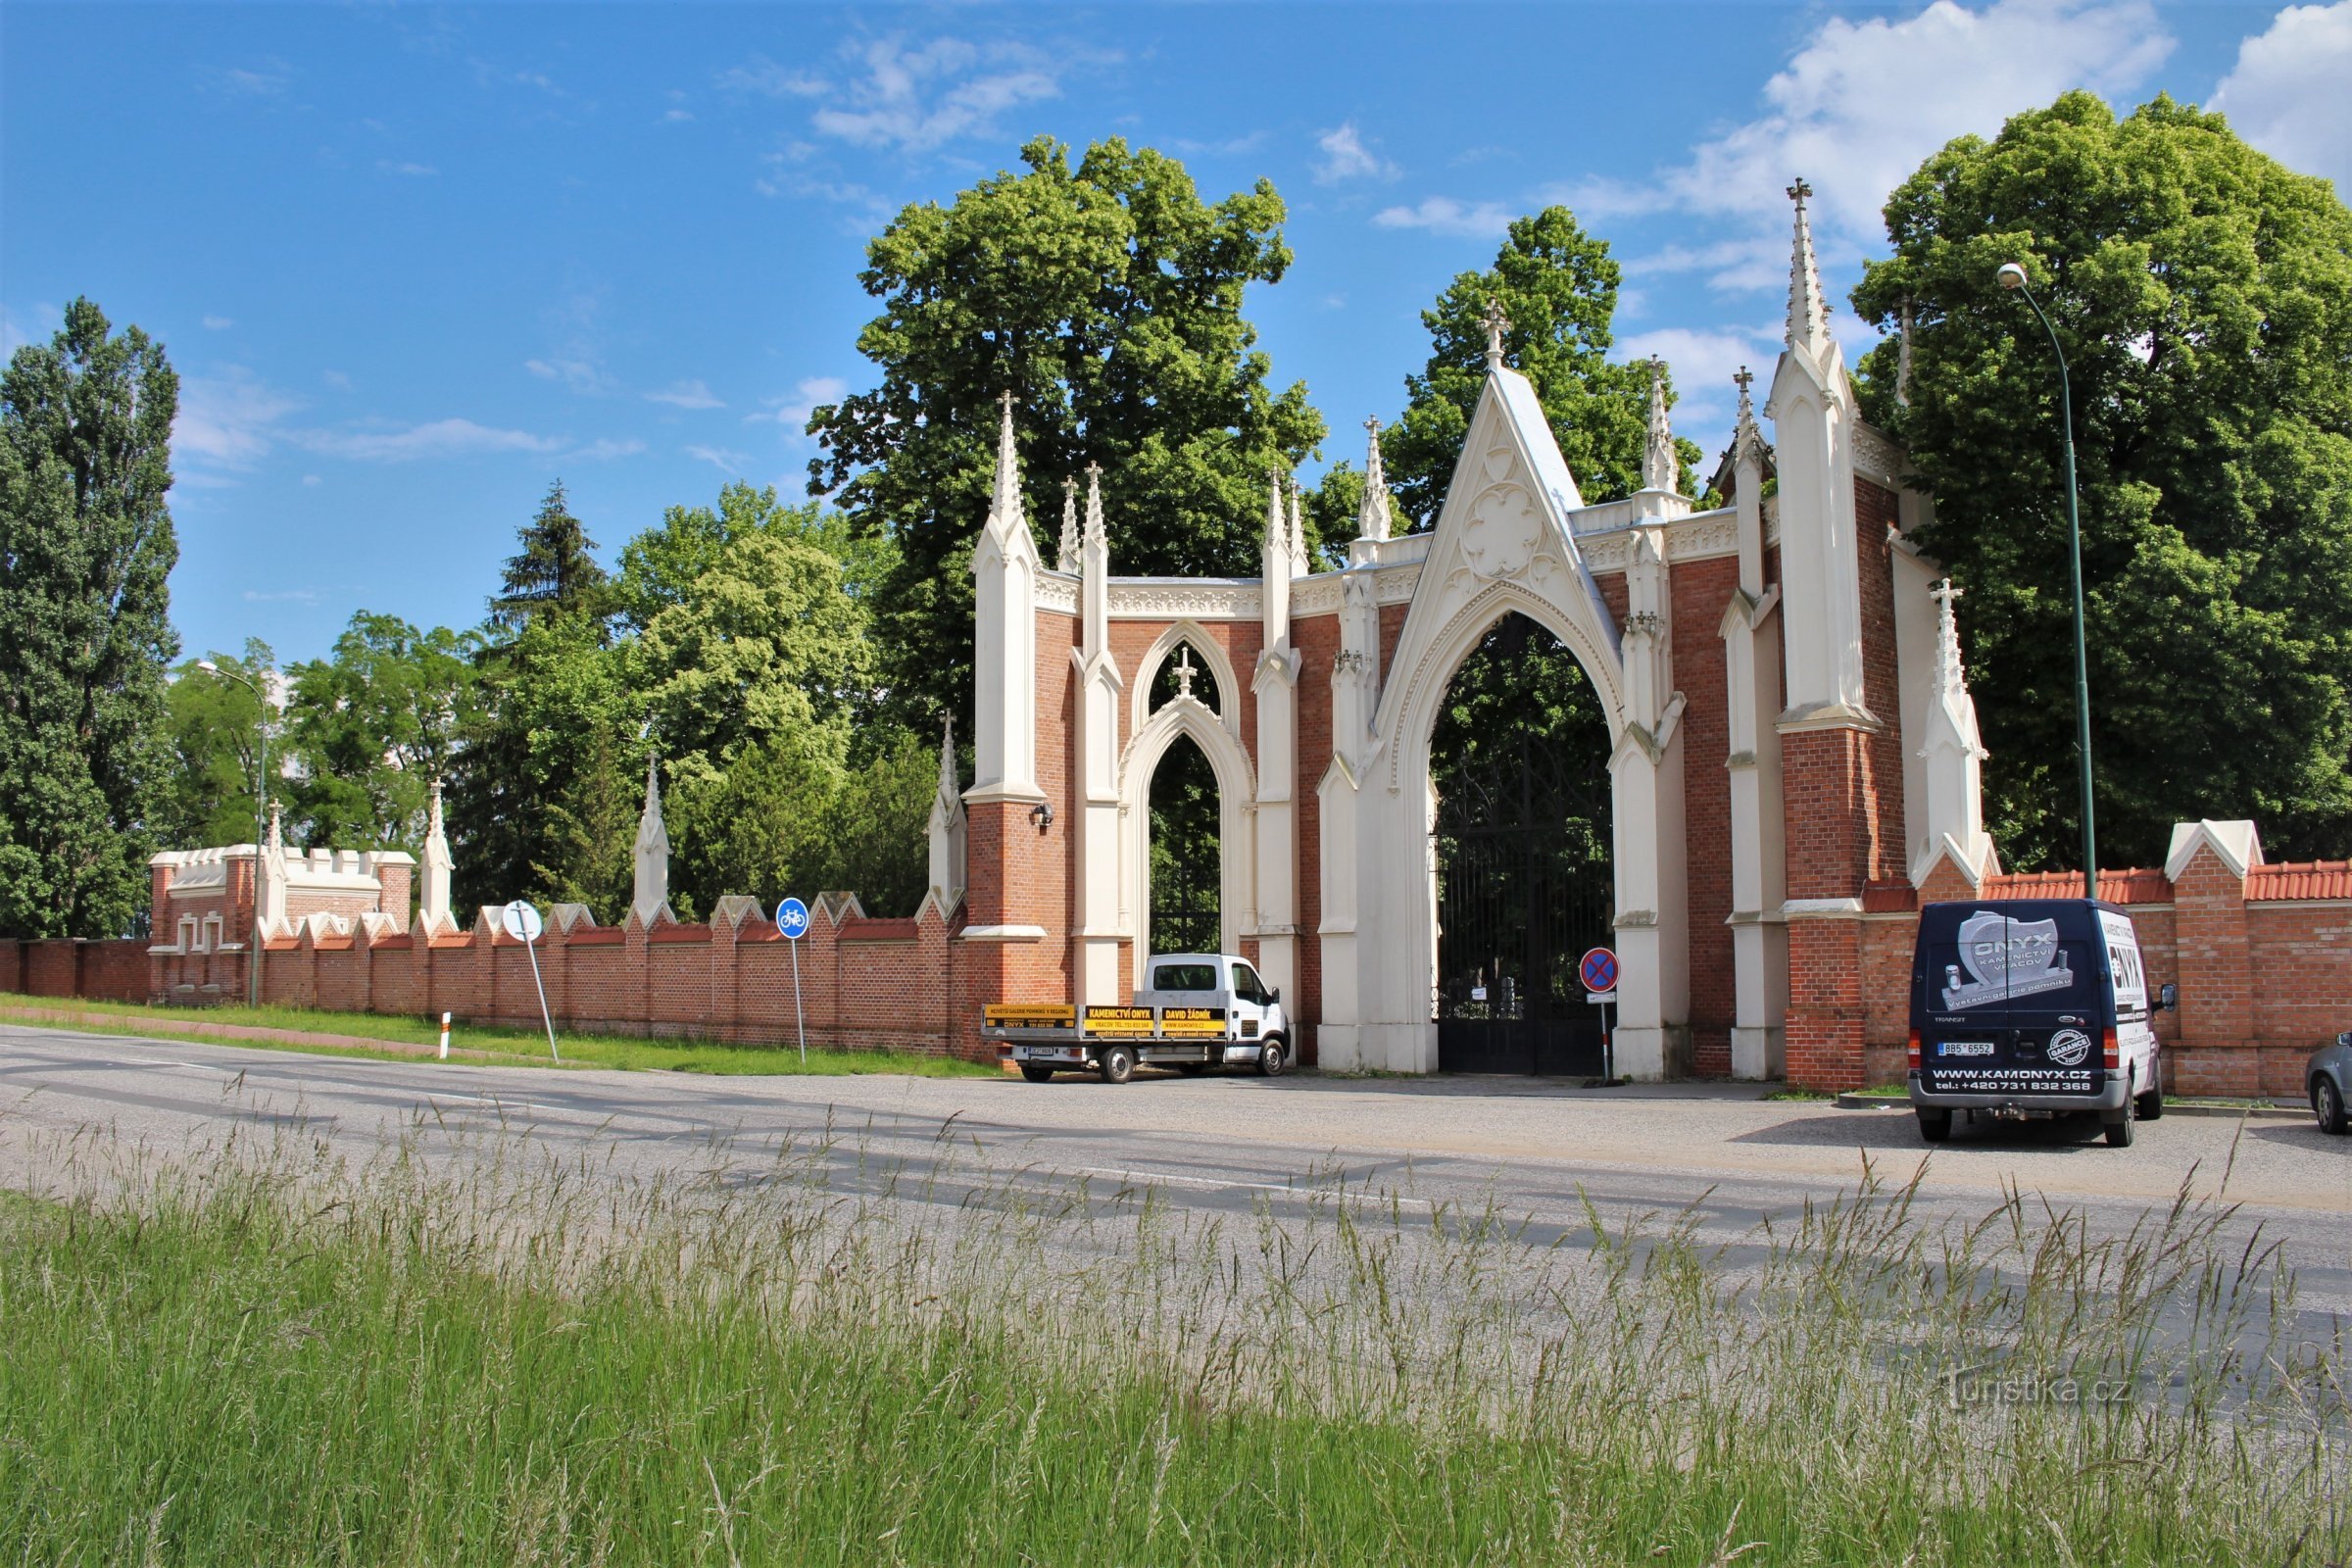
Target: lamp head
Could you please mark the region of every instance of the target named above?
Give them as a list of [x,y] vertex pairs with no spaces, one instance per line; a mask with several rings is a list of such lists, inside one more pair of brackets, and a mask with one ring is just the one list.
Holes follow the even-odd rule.
[[2013,291],[2025,287],[2029,279],[2025,269],[2019,263],[2011,262],[2001,266],[1997,273],[1998,281],[2004,289]]
[[220,672],[218,664],[210,659],[201,659],[195,662],[195,668],[208,675],[218,675]]

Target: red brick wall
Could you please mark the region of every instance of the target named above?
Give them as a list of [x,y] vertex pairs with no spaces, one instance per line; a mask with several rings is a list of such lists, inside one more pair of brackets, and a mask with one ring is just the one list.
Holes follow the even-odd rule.
[[1860,801],[1868,878],[1892,878],[1907,874],[1899,683],[1893,598],[1892,550],[1887,531],[1899,523],[1897,496],[1867,480],[1856,479],[1855,489],[1865,706],[1886,725],[1865,747],[1867,786]]
[[1730,1031],[1738,1016],[1733,934],[1726,922],[1733,909],[1731,853],[1727,651],[1718,627],[1738,583],[1737,558],[1719,558],[1675,564],[1670,578],[1673,680],[1688,702],[1681,724],[1685,802],[1690,978],[1689,1016],[1696,1076],[1728,1077],[1731,1071]]
[[144,940],[0,939],[0,991],[41,997],[144,1002],[148,993],[147,944]]

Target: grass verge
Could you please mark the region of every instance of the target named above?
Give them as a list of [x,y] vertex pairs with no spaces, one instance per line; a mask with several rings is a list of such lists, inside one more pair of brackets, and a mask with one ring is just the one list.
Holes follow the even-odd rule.
[[[1052,1186],[971,1166],[947,1138],[929,1167],[878,1172],[862,1150],[821,1147],[674,1185],[617,1185],[575,1167],[539,1179],[495,1169],[437,1185],[460,1152],[407,1148],[353,1175],[295,1138],[274,1152],[175,1168],[77,1138],[49,1168],[113,1159],[66,1202],[0,1201],[0,1557],[41,1562],[1126,1563],[2229,1563],[2336,1560],[2347,1548],[2344,1350],[2266,1341],[2257,1316],[2293,1298],[2274,1253],[2222,1236],[2227,1211],[2184,1200],[2118,1239],[2016,1198],[1969,1226],[1926,1225],[1899,1190],[1812,1208],[1737,1266],[1693,1242],[1690,1215],[1588,1232],[1547,1250],[1500,1215],[1336,1186],[1243,1220],[1172,1216],[1147,1193]],[[2117,1400],[1999,1399],[1956,1393],[1961,1370],[1990,1367],[2114,1383]]]
[[[383,1059],[414,1059],[418,1049],[438,1047],[438,1024],[420,1018],[231,1004],[200,1008],[36,997],[0,992],[0,1018],[18,1012],[18,1021],[39,1024],[38,1012],[77,1015],[61,1027]],[[1003,1070],[995,1064],[887,1051],[810,1050],[805,1066],[795,1046],[753,1046],[558,1031],[564,1066],[751,1075],[843,1075],[888,1073],[940,1077],[998,1077]],[[553,1067],[544,1033],[459,1022],[452,1029],[452,1059],[483,1064]],[[186,1025],[239,1026],[321,1037],[308,1041],[278,1038],[223,1038]],[[369,1042],[412,1048],[398,1051],[374,1048]]]

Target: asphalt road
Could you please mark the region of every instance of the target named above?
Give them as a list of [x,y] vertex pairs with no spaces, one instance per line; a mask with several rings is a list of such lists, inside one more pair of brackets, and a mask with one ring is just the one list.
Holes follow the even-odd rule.
[[2176,1117],[2143,1126],[2134,1149],[2110,1150],[2093,1130],[2050,1123],[1961,1132],[1930,1156],[1907,1114],[1774,1102],[1734,1086],[1676,1085],[1582,1091],[1512,1079],[1378,1080],[1142,1077],[1116,1088],[1070,1076],[1042,1087],[1019,1081],[899,1077],[753,1078],[364,1060],[0,1024],[0,1184],[45,1192],[58,1137],[105,1131],[162,1152],[205,1147],[232,1129],[294,1130],[363,1158],[391,1139],[479,1152],[483,1133],[614,1172],[695,1174],[737,1151],[818,1145],[830,1131],[845,1184],[895,1161],[920,1167],[947,1138],[1031,1179],[1153,1186],[1166,1203],[1244,1214],[1304,1188],[1400,1192],[1417,1203],[1492,1204],[1544,1238],[1582,1231],[1588,1200],[1609,1220],[1694,1207],[1701,1237],[1736,1249],[1766,1219],[1783,1226],[1805,1206],[1856,1189],[1865,1161],[1892,1184],[1918,1177],[1923,1215],[1976,1219],[2011,1190],[2083,1215],[2091,1235],[2120,1234],[2186,1190],[2237,1203],[2229,1231],[2278,1241],[2302,1279],[2301,1315],[2314,1330],[2352,1314],[2352,1140],[2323,1137],[2310,1122]]

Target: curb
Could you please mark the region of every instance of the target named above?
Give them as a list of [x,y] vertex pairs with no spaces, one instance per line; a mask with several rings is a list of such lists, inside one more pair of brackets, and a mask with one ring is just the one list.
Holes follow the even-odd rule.
[[[2167,1116],[2239,1117],[2254,1119],[2303,1120],[2308,1116],[2308,1111],[2294,1107],[2168,1103],[2163,1112]],[[1907,1111],[1912,1107],[1907,1098],[1849,1093],[1838,1094],[1833,1102],[1838,1109],[1895,1109]]]

